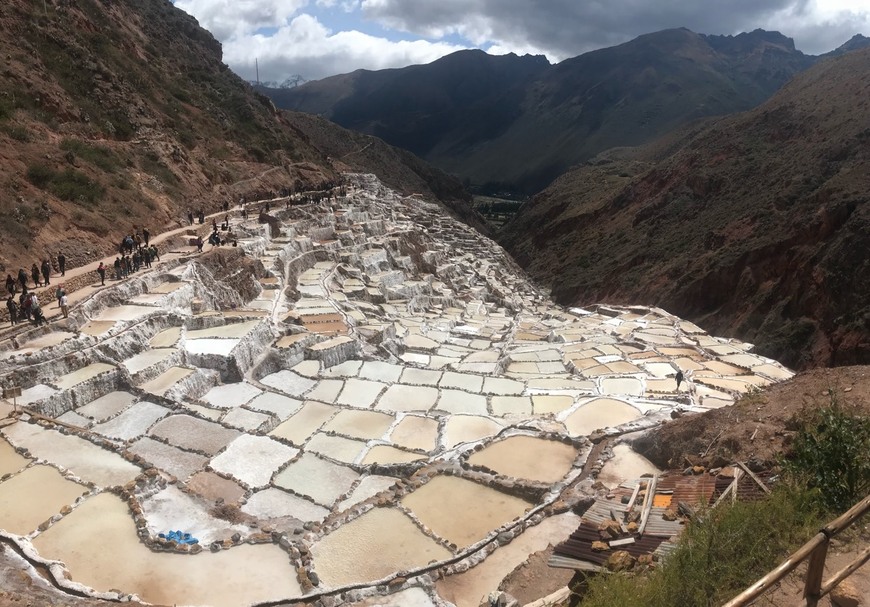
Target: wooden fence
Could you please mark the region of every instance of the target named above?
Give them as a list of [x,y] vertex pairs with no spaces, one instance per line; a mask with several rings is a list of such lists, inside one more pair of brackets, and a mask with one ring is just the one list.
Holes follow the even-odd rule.
[[807,607],[816,607],[820,599],[829,593],[841,582],[870,559],[870,547],[863,549],[854,561],[823,583],[824,568],[830,540],[854,523],[870,510],[870,494],[844,514],[826,526],[821,531],[776,568],[722,607],[746,607],[767,591],[805,560],[809,559],[804,592]]

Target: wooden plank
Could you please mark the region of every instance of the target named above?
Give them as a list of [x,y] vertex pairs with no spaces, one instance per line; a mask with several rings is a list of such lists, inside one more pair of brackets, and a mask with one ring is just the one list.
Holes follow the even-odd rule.
[[752,480],[766,493],[768,494],[771,492],[769,488],[747,467],[745,463],[739,461],[738,464],[745,473],[749,475]]
[[741,480],[743,473],[741,469],[735,471],[734,489],[731,494],[732,504],[736,503],[738,498],[739,481]]
[[870,560],[870,547],[864,549],[854,561],[835,574],[826,582],[822,586],[819,593],[820,597],[823,597],[829,593],[844,579],[850,575],[864,564]]
[[638,481],[631,496],[626,508],[625,517],[630,513],[634,506],[635,502],[640,490],[641,485],[641,481]]
[[658,480],[658,473],[654,473],[653,477],[648,482],[644,501],[644,505],[638,530],[638,535],[642,535],[648,520],[653,505],[656,485]]
[[717,499],[715,503],[713,504],[713,508],[716,508],[732,491],[736,491],[737,478],[735,472],[735,477],[722,493]]
[[625,545],[629,545],[635,543],[635,537],[627,537],[629,538],[624,538],[611,541],[608,544],[611,548]]

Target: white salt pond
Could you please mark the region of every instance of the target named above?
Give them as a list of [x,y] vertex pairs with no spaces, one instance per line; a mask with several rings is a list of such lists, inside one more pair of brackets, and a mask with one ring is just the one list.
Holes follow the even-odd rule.
[[613,447],[613,457],[606,461],[596,479],[609,488],[614,488],[627,479],[639,478],[645,474],[652,474],[661,471],[644,457],[634,451],[627,444],[620,444]]
[[532,505],[525,501],[480,484],[454,476],[438,476],[420,488],[402,499],[402,504],[414,513],[423,524],[434,533],[461,548],[483,539],[494,529],[521,516]]
[[423,534],[405,514],[393,508],[375,508],[327,535],[311,547],[315,570],[323,582],[332,587],[356,583],[377,581],[398,570],[408,570],[421,567],[432,561],[444,560],[452,556],[448,550]]
[[473,454],[468,460],[471,464],[484,466],[499,473],[512,477],[551,483],[561,480],[571,469],[578,454],[573,447],[556,441],[540,439],[528,436],[513,436],[493,443],[482,450]]
[[42,465],[35,465],[0,483],[0,528],[21,535],[26,535],[36,530],[39,525],[60,511],[65,506],[72,505],[78,497],[88,492],[88,488],[66,479],[53,467]]
[[[240,545],[231,550],[214,553],[206,551],[195,556],[153,552],[140,542],[126,504],[114,495],[105,493],[89,498],[85,503],[34,540],[34,545],[44,557],[63,561],[74,580],[103,592],[116,588],[129,593],[135,593],[147,602],[158,604],[210,605],[216,607],[232,607],[301,596],[301,589],[285,552],[276,545]],[[107,549],[106,538],[111,538],[111,550]]]
[[622,401],[612,399],[600,398],[583,404],[570,414],[565,420],[565,425],[569,433],[573,436],[586,436],[600,429],[617,426],[635,420],[641,416],[640,410]]

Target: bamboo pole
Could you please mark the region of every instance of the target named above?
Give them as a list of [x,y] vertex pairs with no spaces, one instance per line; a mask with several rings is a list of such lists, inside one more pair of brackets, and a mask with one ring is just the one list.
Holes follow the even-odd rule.
[[859,518],[870,511],[870,494],[856,504],[845,513],[827,525],[822,531],[829,537],[833,537],[852,524]]
[[826,536],[820,532],[776,568],[757,581],[743,592],[721,607],[745,607],[777,583],[800,564],[804,560],[821,544],[827,541]]
[[644,530],[648,520],[654,502],[655,488],[657,484],[658,477],[658,473],[655,473],[651,479],[647,482],[647,486],[641,518],[638,530],[638,535],[643,535]]
[[870,547],[863,550],[855,560],[840,571],[835,574],[826,582],[822,586],[819,593],[819,597],[824,597],[829,593],[844,579],[850,575],[864,564],[870,560]]

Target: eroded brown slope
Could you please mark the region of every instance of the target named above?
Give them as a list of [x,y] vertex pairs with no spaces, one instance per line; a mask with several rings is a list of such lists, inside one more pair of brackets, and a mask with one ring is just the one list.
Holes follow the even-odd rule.
[[693,319],[713,333],[734,335],[757,344],[761,352],[795,367],[870,362],[870,132],[870,51],[860,50],[821,63],[797,77],[769,101],[753,111],[716,121],[685,139],[681,145],[661,145],[570,171],[532,201],[505,231],[502,242],[535,277],[552,287],[554,296],[564,304],[580,304],[605,300],[659,305],[676,314]]
[[221,62],[221,45],[192,18],[163,0],[84,0],[37,2],[9,0],[0,4],[0,55],[5,59],[0,74],[0,193],[0,271],[13,272],[20,267],[63,249],[71,265],[112,250],[131,226],[147,224],[152,233],[179,222],[188,208],[215,210],[225,201],[298,183],[315,185],[335,177],[324,155],[281,119],[268,99],[256,94]]

